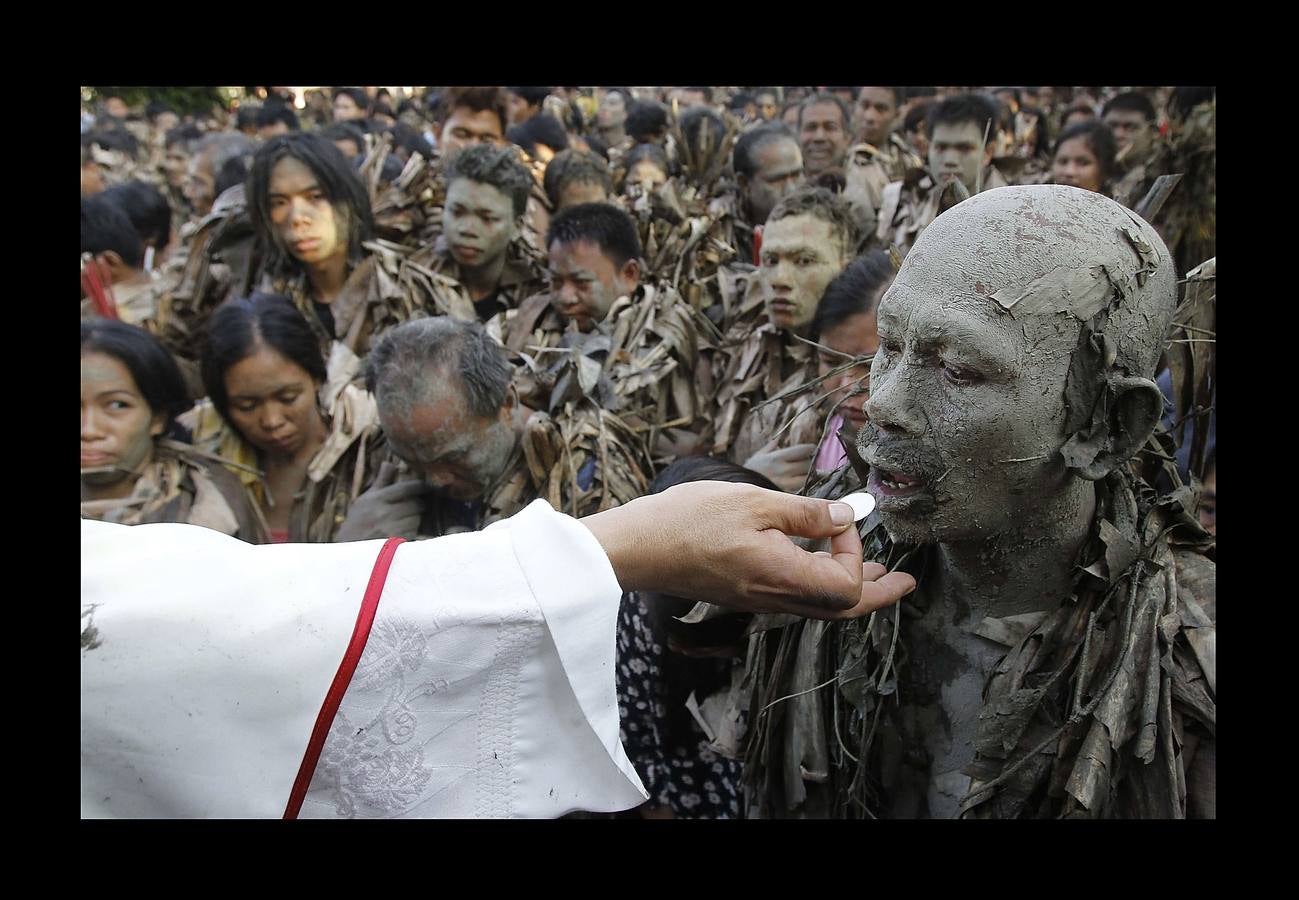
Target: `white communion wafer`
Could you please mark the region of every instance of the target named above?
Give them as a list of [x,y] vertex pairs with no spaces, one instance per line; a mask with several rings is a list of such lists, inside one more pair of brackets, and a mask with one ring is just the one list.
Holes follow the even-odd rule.
[[876,500],[872,494],[864,492],[857,492],[841,498],[841,502],[847,503],[854,509],[854,521],[860,521],[870,514],[876,506]]

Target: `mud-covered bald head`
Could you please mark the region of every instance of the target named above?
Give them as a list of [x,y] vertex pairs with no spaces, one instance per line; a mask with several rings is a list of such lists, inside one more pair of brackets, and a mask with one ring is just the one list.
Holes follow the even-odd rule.
[[1163,399],[1152,380],[1176,301],[1176,276],[1168,250],[1152,228],[1120,205],[1097,194],[1065,185],[1000,188],[980,193],[939,216],[920,236],[878,308],[880,347],[872,366],[869,424],[859,432],[860,447],[884,480],[877,485],[882,518],[895,536],[913,540],[971,537],[1008,530],[1045,498],[1062,494],[1080,479],[1101,479],[1140,448],[1159,419]]
[[1109,309],[1104,333],[1117,349],[1115,364],[1128,374],[1153,377],[1175,306],[1177,275],[1169,252],[1153,227],[1116,202],[1096,193],[1060,185],[995,188],[970,198],[936,219],[923,233],[904,262],[897,281],[939,290],[954,299],[963,296],[976,299],[991,297],[1015,322],[1059,316],[1062,310],[1078,323],[1092,319],[1101,309]]

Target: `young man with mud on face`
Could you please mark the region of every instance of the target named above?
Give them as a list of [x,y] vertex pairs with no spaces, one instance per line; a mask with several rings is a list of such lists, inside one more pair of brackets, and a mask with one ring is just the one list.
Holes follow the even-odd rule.
[[[767,476],[783,489],[796,491],[802,487],[820,439],[823,421],[811,408],[813,396],[805,392],[759,406],[818,376],[811,345],[805,341],[825,288],[852,260],[858,233],[848,204],[825,188],[798,189],[778,201],[765,222],[760,253],[761,266],[754,275],[738,316],[727,328],[724,345],[714,359],[714,383],[718,385],[714,454],[727,453],[730,459]],[[793,416],[794,424],[781,430]]]
[[896,246],[904,254],[915,242],[917,237],[936,217],[965,196],[1006,185],[1007,181],[992,164],[997,134],[998,106],[992,98],[983,94],[959,94],[936,103],[929,111],[926,123],[928,138],[928,166],[926,170],[912,169],[882,189],[875,237],[881,247]]
[[[900,817],[1177,817],[1214,815],[1214,565],[1193,550],[1207,546],[1189,491],[1159,497],[1137,473],[1163,405],[1153,379],[1176,303],[1177,276],[1167,249],[1152,227],[1106,197],[1070,187],[1048,185],[986,191],[939,216],[919,238],[878,308],[879,342],[858,446],[891,550],[920,580],[917,593],[896,618],[833,634],[798,624],[763,637],[767,651],[783,646],[796,658],[783,680],[756,673],[782,697],[840,674],[839,697],[805,695],[759,723],[769,749],[749,762],[761,814],[844,814],[857,801],[876,814]],[[823,785],[803,780],[799,771],[830,776]]]
[[542,271],[522,255],[510,253],[520,236],[534,179],[512,148],[479,144],[459,152],[446,168],[446,201],[442,211],[442,234],[435,245],[414,255],[413,262],[437,274],[454,279],[464,289],[481,321],[488,321],[498,313],[513,308],[544,286]]

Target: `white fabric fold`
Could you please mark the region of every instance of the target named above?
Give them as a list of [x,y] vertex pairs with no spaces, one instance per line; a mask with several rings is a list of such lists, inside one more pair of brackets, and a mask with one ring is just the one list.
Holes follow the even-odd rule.
[[[367,647],[339,710],[301,812],[305,816],[553,816],[575,809],[609,811],[637,805],[646,795],[619,742],[613,672],[619,587],[607,558],[589,530],[541,502],[481,533],[404,544],[396,553]],[[381,542],[251,546],[208,529],[179,525],[121,526],[83,520],[82,557],[82,816],[240,817],[281,815],[321,704],[348,643]]]

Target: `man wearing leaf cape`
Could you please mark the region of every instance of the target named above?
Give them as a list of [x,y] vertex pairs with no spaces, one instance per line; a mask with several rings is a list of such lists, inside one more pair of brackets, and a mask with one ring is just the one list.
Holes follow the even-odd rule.
[[[1204,320],[1185,308],[1212,300],[1197,289],[1177,308],[1177,275],[1167,248],[1149,224],[1105,197],[1064,186],[1029,186],[985,191],[938,217],[920,237],[879,308],[880,349],[872,365],[868,418],[849,460],[881,503],[864,525],[868,555],[918,575],[919,589],[901,608],[844,626],[771,619],[757,624],[747,681],[752,695],[746,763],[750,816],[1011,817],[1214,817],[1216,703],[1215,566],[1199,553],[1213,543],[1195,519],[1195,484],[1181,488],[1166,433],[1155,434],[1163,405],[1153,379],[1173,321]],[[1175,490],[1160,495],[1151,486],[1162,471]],[[1185,373],[1179,342],[1167,354]]]

